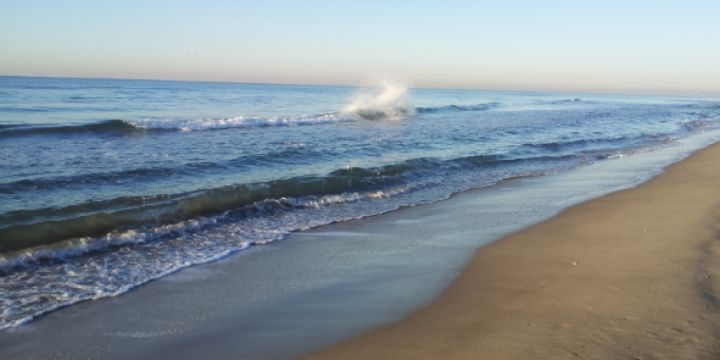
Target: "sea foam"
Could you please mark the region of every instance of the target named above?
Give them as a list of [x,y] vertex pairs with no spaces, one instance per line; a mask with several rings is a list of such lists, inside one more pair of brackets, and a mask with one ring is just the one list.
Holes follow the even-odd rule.
[[395,120],[405,118],[415,114],[415,109],[410,105],[407,92],[407,87],[397,83],[386,82],[380,87],[372,89],[365,89],[358,92],[347,106],[342,111],[343,114],[352,115],[363,119],[374,120],[380,120],[384,119]]
[[322,115],[304,116],[294,116],[256,117],[240,116],[220,118],[173,119],[152,119],[126,120],[125,122],[137,128],[146,129],[157,129],[191,131],[236,128],[263,127],[305,125],[310,125],[337,122],[346,121],[351,121],[352,118],[338,114],[320,114]]

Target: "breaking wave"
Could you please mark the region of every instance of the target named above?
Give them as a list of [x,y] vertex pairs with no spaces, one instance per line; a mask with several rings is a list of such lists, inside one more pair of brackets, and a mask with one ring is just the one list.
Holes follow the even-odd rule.
[[363,119],[372,120],[395,120],[409,117],[415,115],[415,109],[409,104],[407,91],[407,87],[400,84],[392,83],[385,83],[382,87],[374,89],[364,90],[356,94],[352,101],[343,109],[342,113]]
[[271,117],[249,117],[241,116],[225,118],[193,119],[180,119],[176,120],[160,119],[154,119],[132,120],[126,122],[136,128],[145,129],[161,129],[187,131],[255,127],[291,126],[302,125],[311,125],[353,120],[347,117],[336,114],[321,114],[323,115],[305,116]]
[[51,126],[34,126],[10,125],[0,128],[0,138],[18,136],[44,135],[93,134],[114,134],[118,135],[159,131],[196,131],[220,129],[284,126],[294,126],[311,125],[347,121],[353,121],[352,117],[335,114],[324,114],[312,116],[264,117],[247,117],[243,116],[220,118],[174,119],[153,119],[123,120],[117,119],[79,125]]
[[147,134],[151,132],[174,131],[188,132],[225,129],[315,125],[360,120],[397,120],[411,117],[417,114],[426,114],[448,112],[466,112],[491,110],[502,104],[495,102],[460,105],[454,104],[431,107],[412,107],[409,101],[406,87],[394,84],[389,84],[377,89],[360,91],[341,112],[315,115],[281,116],[262,117],[258,116],[241,116],[212,118],[174,119],[170,118],[114,119],[82,124],[54,126],[45,124],[35,125],[11,124],[0,124],[0,139],[18,136],[49,135],[74,135],[95,134],[118,135]]
[[[37,255],[28,255],[28,249],[59,244],[69,244],[74,247],[97,249],[97,244],[89,247],[84,238],[100,236],[103,240],[98,244],[115,245],[126,242],[125,237],[112,235],[125,233],[127,229],[149,226],[155,228],[162,224],[171,224],[221,214],[228,211],[249,216],[267,211],[269,205],[284,209],[301,208],[351,199],[370,198],[389,189],[402,188],[411,189],[431,177],[460,171],[489,169],[509,166],[574,161],[586,155],[528,156],[515,158],[501,155],[487,154],[450,159],[418,158],[378,167],[354,167],[338,169],[323,176],[305,176],[254,183],[239,184],[187,193],[124,197],[78,204],[62,208],[50,208],[27,211],[17,211],[0,215],[0,223],[10,224],[0,228],[0,272],[25,262],[16,259],[38,259]],[[41,258],[47,257],[47,250],[39,252]],[[605,155],[599,154],[591,155],[599,158]]]

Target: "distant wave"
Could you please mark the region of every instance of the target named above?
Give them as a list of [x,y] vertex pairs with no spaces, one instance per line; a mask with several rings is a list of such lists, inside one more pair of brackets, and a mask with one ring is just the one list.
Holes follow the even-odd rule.
[[242,116],[223,118],[171,119],[110,120],[78,125],[48,126],[6,125],[0,127],[0,137],[63,134],[84,134],[88,133],[107,134],[128,134],[152,131],[195,131],[219,129],[282,126],[310,125],[346,121],[353,121],[351,117],[338,114],[322,114],[324,115],[306,116],[272,117],[248,117]]
[[320,115],[309,116],[267,117],[248,117],[242,116],[223,118],[177,119],[154,119],[130,120],[125,122],[137,128],[144,129],[163,129],[170,130],[191,131],[236,128],[259,127],[309,125],[348,121],[352,120],[351,118],[337,114],[324,114]]
[[502,105],[498,102],[491,102],[487,103],[483,103],[467,105],[449,105],[433,107],[417,107],[416,110],[417,113],[428,113],[451,112],[462,112],[469,111],[467,112],[478,111],[484,111],[496,108]]
[[68,176],[44,177],[0,183],[0,194],[7,194],[20,193],[28,191],[37,191],[71,187],[83,187],[92,184],[115,183],[119,181],[130,181],[138,179],[146,180],[161,179],[171,176],[190,174],[195,169],[215,167],[219,167],[219,164],[212,164],[198,163],[172,167],[156,167],[140,168],[98,173],[90,173]]
[[416,114],[423,114],[447,112],[465,112],[490,110],[501,105],[496,102],[462,105],[448,105],[432,107],[411,107],[406,98],[406,89],[401,87],[386,86],[376,93],[359,95],[340,112],[316,115],[282,116],[261,117],[257,116],[242,116],[215,118],[171,119],[154,118],[138,119],[115,119],[82,124],[53,126],[49,124],[36,125],[20,124],[0,124],[0,138],[9,138],[18,136],[92,134],[126,135],[165,131],[180,131],[185,132],[223,129],[313,125],[353,121],[358,119],[369,120],[395,120],[410,117]]
[[717,121],[705,120],[692,120],[678,124],[680,127],[676,132],[665,132],[653,134],[646,134],[631,136],[585,138],[570,140],[521,144],[524,149],[534,149],[556,153],[567,150],[575,150],[580,149],[589,150],[596,149],[600,146],[605,149],[631,149],[637,146],[644,146],[667,143],[673,141],[680,133],[690,133],[710,128],[717,128],[718,124]]
[[447,112],[482,111],[489,110],[500,106],[500,102],[494,102],[471,104],[453,104],[430,107],[415,107],[411,106],[407,87],[398,83],[387,82],[376,88],[362,90],[356,94],[349,104],[340,113],[368,120],[396,120],[411,117],[417,114],[423,114]]
[[139,130],[130,123],[123,120],[116,119],[78,125],[48,126],[12,125],[7,125],[0,128],[0,137],[9,137],[27,135],[66,134],[99,133],[126,133]]
[[566,99],[559,99],[546,101],[542,101],[543,103],[548,104],[563,104],[578,103],[585,102],[587,101],[580,98],[568,98]]
[[356,94],[350,103],[340,113],[368,120],[396,120],[409,117],[415,115],[415,109],[409,104],[407,92],[407,88],[403,85],[395,83],[385,83],[381,87],[374,89],[365,89]]

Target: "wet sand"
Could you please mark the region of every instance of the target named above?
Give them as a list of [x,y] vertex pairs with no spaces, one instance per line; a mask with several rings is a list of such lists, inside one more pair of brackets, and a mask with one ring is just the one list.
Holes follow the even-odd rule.
[[714,145],[667,169],[665,173],[638,187],[608,195],[570,208],[553,218],[480,249],[459,276],[440,298],[400,322],[383,327],[311,355],[315,359],[547,359],[570,358],[610,359],[720,359],[720,170],[720,145]]

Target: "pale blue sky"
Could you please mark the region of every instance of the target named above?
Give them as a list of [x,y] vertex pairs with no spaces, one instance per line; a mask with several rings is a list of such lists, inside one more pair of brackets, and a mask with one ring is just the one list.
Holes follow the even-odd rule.
[[232,1],[228,0],[184,1],[79,1],[0,0],[0,74],[231,81],[251,82],[363,84],[380,78],[393,78],[414,86],[501,89],[530,89],[712,94],[720,94],[720,1],[605,0],[601,1],[518,0],[502,1],[340,1],[298,0]]

